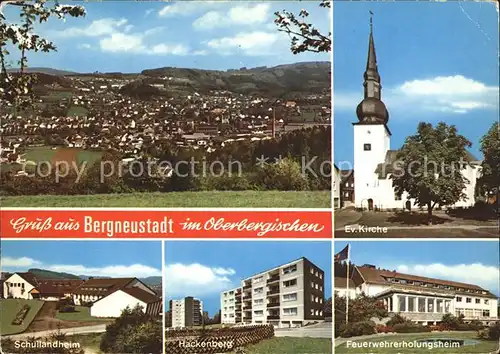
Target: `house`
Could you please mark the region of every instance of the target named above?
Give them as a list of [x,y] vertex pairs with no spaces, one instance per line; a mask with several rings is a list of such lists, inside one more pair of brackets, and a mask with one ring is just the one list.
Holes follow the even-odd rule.
[[56,301],[65,297],[70,297],[75,288],[82,284],[84,280],[74,279],[45,279],[36,277],[33,273],[27,272],[22,273],[14,273],[4,280],[3,285],[3,298],[38,299],[49,301]]
[[134,308],[138,304],[142,306],[145,313],[155,316],[159,315],[162,310],[161,300],[153,290],[136,278],[90,278],[73,291],[73,300],[76,305],[91,305],[90,312],[92,316],[99,317],[118,317],[126,307]]
[[[391,138],[392,134],[389,128],[389,113],[384,103],[381,99],[381,81],[378,69],[372,29],[370,30],[368,55],[366,69],[364,76],[364,98],[357,107],[356,112],[358,121],[353,123],[354,135],[354,176],[355,204],[357,208],[372,210],[410,209],[415,204],[415,200],[409,197],[406,192],[401,195],[395,192],[391,177],[397,167],[397,160],[398,150],[391,149]],[[469,207],[475,205],[475,195],[476,181],[481,172],[481,162],[469,153],[462,166],[460,172],[468,181],[463,191],[465,198],[452,205],[452,207]],[[461,157],[457,156],[457,160]]]
[[354,203],[355,198],[354,189],[354,170],[341,170],[341,178],[342,176],[341,185],[341,201],[343,206],[348,206]]
[[390,313],[398,313],[414,322],[426,325],[439,323],[444,314],[450,313],[456,316],[463,315],[466,322],[478,320],[488,325],[498,321],[498,303],[497,296],[477,285],[412,275],[384,269],[378,269],[373,265],[366,264],[362,266],[355,266],[347,289],[347,279],[334,278],[335,292],[338,296],[344,296],[348,293],[351,299],[362,293],[379,299]]
[[341,172],[338,167],[334,164],[333,186],[333,192],[334,208],[337,209],[341,207]]

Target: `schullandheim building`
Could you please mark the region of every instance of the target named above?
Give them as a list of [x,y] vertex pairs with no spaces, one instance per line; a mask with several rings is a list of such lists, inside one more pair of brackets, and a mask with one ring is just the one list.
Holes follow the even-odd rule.
[[[358,122],[353,123],[354,129],[354,200],[356,208],[385,210],[402,209],[409,209],[415,206],[413,199],[408,198],[406,192],[400,196],[396,195],[390,176],[394,169],[398,150],[391,150],[390,140],[392,135],[389,126],[389,114],[381,96],[381,78],[378,71],[372,25],[370,22],[370,29],[368,55],[366,69],[364,76],[364,98],[357,107],[356,111]],[[461,174],[467,179],[465,191],[466,199],[459,201],[450,207],[467,207],[475,205],[475,192],[476,180],[479,176],[480,170],[480,161],[467,151],[467,161],[462,166]]]

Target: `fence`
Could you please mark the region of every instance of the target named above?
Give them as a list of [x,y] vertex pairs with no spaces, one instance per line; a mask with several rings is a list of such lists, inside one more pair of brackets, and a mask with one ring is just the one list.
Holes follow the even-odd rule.
[[237,348],[256,343],[274,336],[274,327],[271,325],[253,325],[255,326],[237,327],[216,329],[202,330],[187,329],[177,330],[169,330],[166,334],[166,353],[171,354],[214,354],[231,352]]

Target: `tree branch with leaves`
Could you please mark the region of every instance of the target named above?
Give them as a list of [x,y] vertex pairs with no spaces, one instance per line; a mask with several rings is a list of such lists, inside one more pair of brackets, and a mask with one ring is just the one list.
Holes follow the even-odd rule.
[[[43,38],[34,32],[35,24],[47,22],[52,17],[56,17],[63,20],[68,16],[73,17],[78,17],[85,16],[85,9],[79,5],[61,5],[57,2],[49,2],[46,0],[36,0],[32,1],[22,0],[0,0],[0,100],[16,107],[25,107],[32,104],[34,97],[32,91],[32,87],[34,83],[34,77],[31,75],[26,75],[26,71],[28,60],[27,56],[29,52],[44,52],[46,53],[57,50],[56,46],[49,40]],[[16,64],[19,66],[18,72],[11,73],[7,70],[8,66],[7,59],[11,54],[7,48],[10,46],[16,48],[19,52],[20,57]],[[3,11],[8,6],[16,6],[19,10],[19,15],[20,19],[19,24],[8,23]]]
[[[309,52],[322,53],[331,51],[332,40],[332,36],[331,32],[323,33],[311,23],[307,23],[309,16],[309,12],[303,9],[297,14],[284,10],[281,12],[275,12],[276,19],[274,21],[279,31],[288,34],[291,40],[291,45],[290,49],[293,54],[297,54],[305,52]],[[319,6],[330,12],[331,4],[331,0],[322,0]]]

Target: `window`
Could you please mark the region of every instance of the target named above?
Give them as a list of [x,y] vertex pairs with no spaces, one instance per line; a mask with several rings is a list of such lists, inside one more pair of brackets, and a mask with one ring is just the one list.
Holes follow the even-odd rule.
[[396,192],[394,194],[394,200],[396,201],[400,201],[402,200],[401,195]]
[[313,295],[311,295],[311,301],[314,302],[315,300],[315,296]]
[[450,312],[451,302],[452,301],[446,300],[445,303],[445,312],[448,313]]
[[406,312],[406,297],[404,296],[398,296],[398,300],[399,310],[401,312]]
[[257,310],[253,312],[255,313],[254,314],[257,316],[262,316],[263,314],[263,310]]
[[488,310],[483,310],[482,315],[484,317],[490,317],[490,311]]
[[263,293],[263,287],[259,287],[259,288],[254,289],[254,293],[258,294]]
[[254,283],[258,283],[263,281],[263,277],[261,276],[259,277],[254,279],[253,281]]
[[297,265],[295,264],[293,265],[292,265],[283,269],[283,274],[287,274],[297,271]]
[[458,302],[462,302],[462,297],[457,297],[456,300]]
[[416,312],[416,298],[414,297],[408,297],[408,311],[411,312]]
[[323,275],[321,272],[319,275],[320,280],[321,279],[323,279]]
[[313,274],[314,274],[314,269],[312,266],[310,269],[310,273]]
[[480,302],[480,299],[475,299],[475,303],[478,304],[480,304],[481,300]]
[[437,312],[442,313],[444,312],[443,300],[442,299],[438,299],[437,298],[436,303]]
[[471,303],[472,302],[472,298],[467,297],[466,299],[466,303]]
[[485,299],[484,302],[485,305],[488,305],[489,304],[489,300],[487,299]]
[[291,287],[297,285],[297,280],[295,279],[290,279],[292,280],[285,281],[283,282],[283,286],[286,287]]
[[283,309],[283,311],[284,315],[297,315],[297,308],[287,308]]
[[256,305],[260,305],[263,304],[264,300],[262,299],[258,299],[254,300],[254,304]]
[[428,298],[427,308],[427,312],[431,313],[434,312],[434,299],[430,298]]
[[371,151],[371,144],[364,144],[363,149],[364,147],[364,151]]
[[297,293],[290,293],[292,294],[287,294],[283,295],[283,300],[284,302],[289,301],[296,301],[297,299]]

